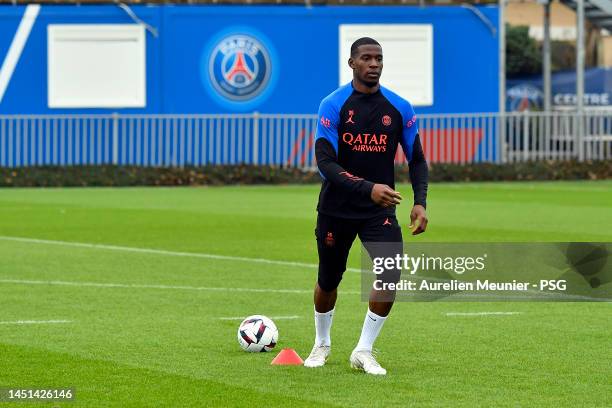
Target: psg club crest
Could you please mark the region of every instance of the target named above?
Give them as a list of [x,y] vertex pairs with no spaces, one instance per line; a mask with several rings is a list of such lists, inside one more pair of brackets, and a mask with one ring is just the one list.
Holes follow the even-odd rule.
[[210,81],[216,91],[225,98],[234,102],[243,102],[251,100],[261,94],[265,89],[270,81],[272,66],[269,52],[263,44],[252,36],[244,34],[234,34],[221,39],[214,48],[209,59],[209,75]]

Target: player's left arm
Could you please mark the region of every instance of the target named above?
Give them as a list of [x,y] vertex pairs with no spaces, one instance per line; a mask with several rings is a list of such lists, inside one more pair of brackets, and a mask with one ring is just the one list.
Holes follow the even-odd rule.
[[428,220],[426,212],[426,204],[428,185],[428,167],[419,136],[415,112],[409,104],[407,111],[404,115],[403,134],[401,140],[401,144],[409,164],[409,171],[414,197],[414,205],[410,214],[411,222],[412,235],[417,235],[426,231]]
[[413,145],[412,156],[409,162],[409,171],[414,197],[414,205],[410,215],[411,221],[411,226],[413,229],[412,235],[416,235],[426,231],[428,220],[426,213],[426,202],[428,186],[428,167],[420,141],[419,135],[417,134]]

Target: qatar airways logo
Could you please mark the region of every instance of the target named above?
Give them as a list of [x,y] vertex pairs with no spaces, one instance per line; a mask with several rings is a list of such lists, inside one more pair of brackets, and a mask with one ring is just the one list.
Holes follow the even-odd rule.
[[342,141],[351,147],[351,151],[372,152],[382,153],[386,152],[388,136],[385,134],[378,134],[360,133],[356,135],[346,131],[342,136]]

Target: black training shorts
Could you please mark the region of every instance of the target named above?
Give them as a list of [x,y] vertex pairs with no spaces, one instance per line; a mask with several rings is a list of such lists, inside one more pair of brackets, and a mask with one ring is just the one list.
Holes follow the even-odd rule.
[[[346,269],[346,265],[349,251],[357,235],[369,253],[370,257],[381,256],[391,256],[402,251],[402,235],[400,226],[395,216],[381,215],[363,219],[350,219],[331,216],[319,213],[315,232],[319,257],[318,284],[325,291],[332,291],[337,288]],[[368,243],[397,243],[398,245],[385,246],[384,253],[371,253],[374,252],[381,252],[380,245],[373,250],[368,247]],[[399,281],[399,275],[393,275],[384,280]]]

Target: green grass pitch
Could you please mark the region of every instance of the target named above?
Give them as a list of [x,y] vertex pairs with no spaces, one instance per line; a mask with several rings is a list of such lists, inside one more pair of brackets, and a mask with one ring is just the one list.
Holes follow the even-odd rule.
[[[341,286],[332,334],[333,349],[329,364],[321,369],[270,366],[275,353],[242,353],[235,338],[238,321],[219,319],[258,314],[298,317],[276,320],[281,337],[277,348],[292,347],[304,358],[311,348],[314,335],[311,292],[316,275],[316,263],[314,227],[318,186],[270,186],[262,187],[90,189],[0,189],[0,387],[76,387],[76,401],[40,405],[5,403],[0,406],[123,407],[281,406],[548,407],[612,407],[612,305],[608,303],[397,303],[376,345],[388,376],[377,379],[349,369],[348,356],[358,338],[366,307],[353,292],[359,290],[359,274],[347,272]],[[428,232],[415,238],[406,234],[410,203],[398,207],[406,241],[612,241],[612,182],[434,184],[430,186]],[[513,315],[449,316],[449,312],[521,312]],[[24,320],[64,320],[68,323],[12,324]],[[358,246],[354,246],[349,265],[358,268]],[[158,252],[125,251],[125,247],[162,250]],[[253,261],[249,258],[295,262],[288,264]],[[403,197],[411,197],[410,186],[401,185]],[[77,246],[66,243],[104,244],[108,247]],[[19,237],[60,243],[14,239]],[[181,256],[175,252],[201,255]]]

